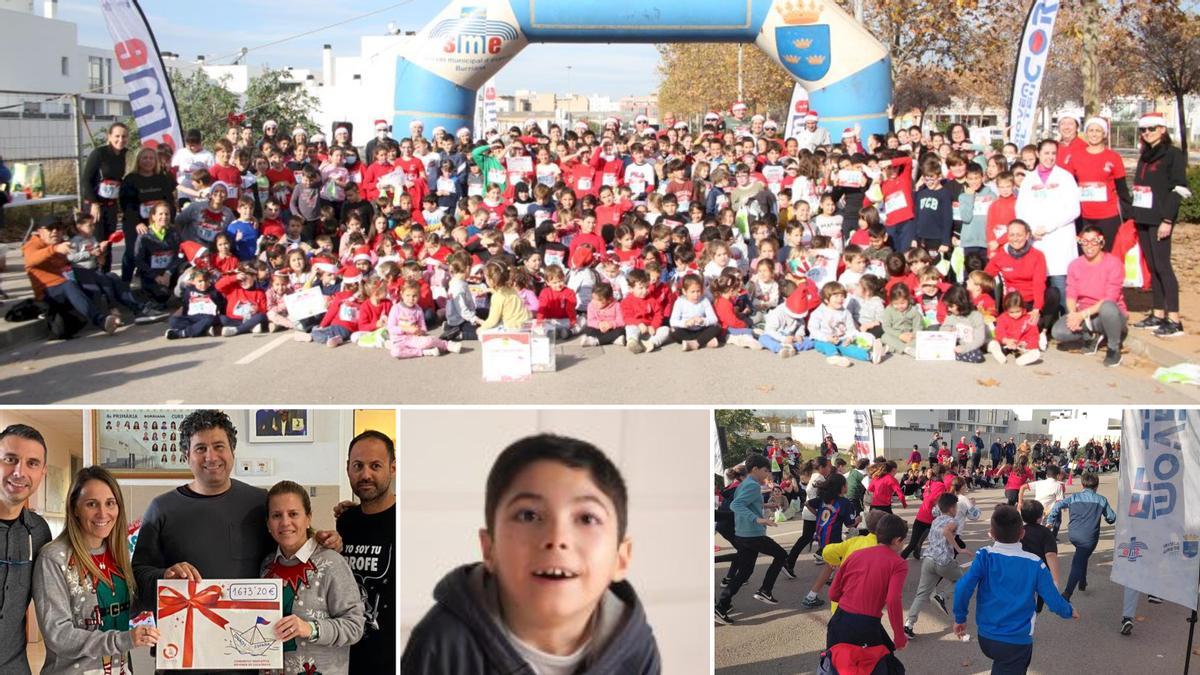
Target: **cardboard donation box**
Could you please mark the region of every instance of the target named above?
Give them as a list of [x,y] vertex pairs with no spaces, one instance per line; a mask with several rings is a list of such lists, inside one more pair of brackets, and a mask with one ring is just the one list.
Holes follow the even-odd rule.
[[513,382],[528,381],[532,374],[530,331],[482,330],[478,332],[481,347],[483,376],[484,382]]
[[282,618],[282,581],[278,579],[250,579],[234,580],[206,579],[199,582],[180,580],[159,580],[157,590],[157,621],[160,637],[157,648],[156,669],[258,669],[283,668],[283,643],[275,639],[273,625]]

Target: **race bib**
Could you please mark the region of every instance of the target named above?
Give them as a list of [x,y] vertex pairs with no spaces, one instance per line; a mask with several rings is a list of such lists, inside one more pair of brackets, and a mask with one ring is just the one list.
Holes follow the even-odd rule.
[[539,173],[537,176],[537,183],[551,187],[556,183],[556,175],[553,173]]
[[452,179],[442,178],[437,179],[437,191],[448,193],[452,195],[456,192],[456,187],[455,183]]
[[607,172],[602,174],[602,185],[611,187],[617,185],[617,175],[614,173]]
[[989,195],[976,195],[973,210],[973,217],[986,217],[991,205],[994,201],[994,198]]
[[1088,182],[1080,185],[1080,202],[1097,202],[1102,203],[1107,201],[1107,188],[1104,183],[1096,182]]
[[117,180],[105,179],[100,181],[97,187],[97,193],[100,198],[108,200],[116,199],[118,197],[121,185],[121,182]]
[[1153,207],[1153,194],[1152,189],[1148,186],[1139,186],[1135,185],[1132,189],[1132,207],[1149,209]]
[[904,191],[897,191],[887,196],[884,200],[884,209],[885,213],[890,213],[907,207],[907,199]]
[[971,342],[973,339],[973,329],[970,325],[962,324],[956,324],[955,329],[959,344],[963,344]]
[[204,220],[199,223],[198,236],[207,243],[211,243],[222,229],[221,223],[208,220]]
[[149,202],[145,202],[139,205],[139,214],[141,218],[148,219],[156,206],[165,202],[159,201],[151,201]]
[[468,196],[483,196],[484,192],[483,185],[482,183],[469,183],[468,186]]
[[543,257],[545,266],[556,266],[562,268],[564,267],[564,255],[562,251],[546,250]]
[[171,264],[175,257],[176,257],[174,253],[166,252],[152,254],[150,260],[152,270],[160,270],[167,269]]
[[239,189],[231,185],[227,185],[227,198],[231,200],[237,198],[239,194]]
[[192,297],[189,303],[188,312],[189,315],[200,315],[215,316],[217,307],[211,299],[205,296]]
[[343,303],[340,307],[338,315],[339,320],[349,323],[357,321],[358,311],[357,307]]
[[251,303],[247,301],[240,301],[234,306],[233,315],[240,318],[245,319],[251,316],[255,313],[255,306]]
[[493,169],[488,170],[488,182],[492,184],[502,184],[506,183],[507,174],[502,169]]
[[577,180],[577,189],[581,191],[589,191],[592,186],[592,178],[588,177],[584,177]]
[[633,180],[628,183],[630,188],[635,195],[645,192],[646,182],[642,180]]

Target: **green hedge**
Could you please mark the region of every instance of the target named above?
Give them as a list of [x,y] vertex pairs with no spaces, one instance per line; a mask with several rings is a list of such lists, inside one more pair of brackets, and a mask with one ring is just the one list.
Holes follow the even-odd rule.
[[1193,165],[1188,170],[1187,175],[1189,188],[1192,193],[1192,197],[1183,201],[1179,216],[1180,222],[1195,223],[1200,223],[1200,165]]

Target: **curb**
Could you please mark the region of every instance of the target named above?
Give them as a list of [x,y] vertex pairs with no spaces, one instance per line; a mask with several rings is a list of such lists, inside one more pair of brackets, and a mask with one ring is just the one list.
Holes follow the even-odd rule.
[[40,318],[29,321],[13,324],[5,330],[0,331],[0,348],[7,349],[34,342],[48,339],[50,334],[45,318]]
[[1131,333],[1127,336],[1124,344],[1130,353],[1149,360],[1157,366],[1170,367],[1186,362],[1192,362],[1197,360],[1196,355],[1189,355],[1163,346],[1163,340],[1155,339],[1144,339],[1135,335]]

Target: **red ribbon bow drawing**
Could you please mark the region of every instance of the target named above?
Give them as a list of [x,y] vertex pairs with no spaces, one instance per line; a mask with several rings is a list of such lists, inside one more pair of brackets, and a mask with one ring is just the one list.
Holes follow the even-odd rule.
[[245,121],[246,117],[245,113],[228,113],[227,118],[228,126],[232,127],[236,127],[240,125]]
[[191,668],[193,663],[193,610],[197,610],[220,628],[225,628],[229,621],[213,610],[222,609],[276,609],[280,604],[276,601],[241,601],[221,600],[222,590],[218,585],[211,585],[197,592],[198,582],[189,581],[186,596],[173,588],[165,586],[158,588],[158,622],[180,611],[186,611],[183,652],[183,668]]

